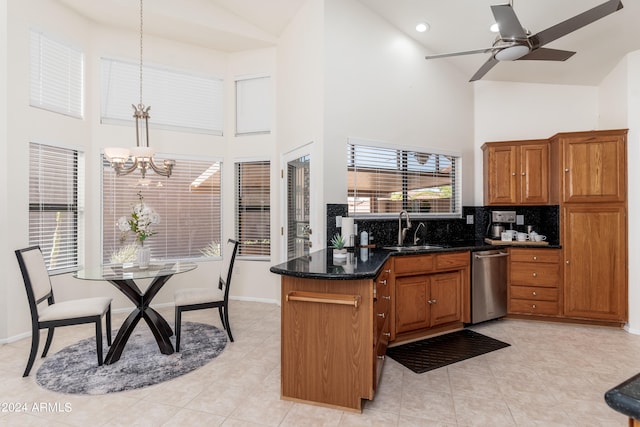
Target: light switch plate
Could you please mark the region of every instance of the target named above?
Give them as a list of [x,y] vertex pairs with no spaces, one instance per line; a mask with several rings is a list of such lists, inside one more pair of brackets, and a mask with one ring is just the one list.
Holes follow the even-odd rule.
[[342,218],[342,216],[336,216],[336,226],[337,228],[341,228]]
[[524,215],[516,215],[516,224],[519,225],[523,225],[524,223]]
[[474,216],[472,215],[467,215],[466,218],[466,223],[469,224],[474,224]]

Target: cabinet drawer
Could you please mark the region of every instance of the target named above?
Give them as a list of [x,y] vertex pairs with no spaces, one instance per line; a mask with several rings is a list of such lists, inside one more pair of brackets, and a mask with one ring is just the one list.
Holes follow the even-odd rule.
[[549,315],[558,315],[559,311],[559,305],[557,301],[535,301],[523,299],[511,299],[509,302],[510,313],[532,314]]
[[449,269],[455,267],[466,267],[470,265],[470,256],[469,252],[461,252],[457,253],[453,253],[439,254],[435,255],[435,269],[440,270]]
[[517,299],[527,299],[537,301],[558,301],[558,292],[557,288],[532,287],[526,286],[510,286],[510,297]]
[[510,280],[510,284],[515,285],[526,285],[550,287],[557,287],[559,282],[559,264],[516,263],[511,263]]
[[510,251],[510,262],[529,262],[534,263],[538,262],[543,263],[559,263],[561,260],[561,255],[560,250],[554,249],[528,249],[512,248]]
[[393,270],[396,275],[410,273],[422,273],[432,271],[434,267],[434,259],[433,255],[412,255],[408,256],[396,256],[394,260],[394,266]]

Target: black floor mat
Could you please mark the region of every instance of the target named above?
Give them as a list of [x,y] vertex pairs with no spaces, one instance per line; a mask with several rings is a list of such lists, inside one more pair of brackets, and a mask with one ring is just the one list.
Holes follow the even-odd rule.
[[388,348],[386,354],[390,357],[416,373],[422,373],[509,346],[508,344],[468,329],[459,331],[398,346]]

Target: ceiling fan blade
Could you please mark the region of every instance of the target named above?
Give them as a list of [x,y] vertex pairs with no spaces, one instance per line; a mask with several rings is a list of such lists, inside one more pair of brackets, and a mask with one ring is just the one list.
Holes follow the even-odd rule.
[[498,27],[501,38],[507,40],[526,40],[527,36],[526,32],[522,26],[513,9],[508,3],[504,5],[492,5],[491,9]]
[[472,54],[485,53],[492,52],[490,51],[494,48],[484,48],[486,49],[481,49],[465,51],[449,53],[441,54],[429,55],[425,56],[425,59],[433,59],[449,57],[456,56],[468,55]]
[[566,35],[598,20],[606,16],[623,8],[622,0],[610,0],[602,4],[542,31],[530,37],[530,41],[534,47],[542,46]]
[[496,65],[499,61],[492,56],[480,67],[480,68],[472,77],[469,81],[472,82],[480,79]]
[[534,60],[557,61],[564,61],[573,56],[576,52],[555,49],[543,48],[538,48],[523,56],[516,60]]

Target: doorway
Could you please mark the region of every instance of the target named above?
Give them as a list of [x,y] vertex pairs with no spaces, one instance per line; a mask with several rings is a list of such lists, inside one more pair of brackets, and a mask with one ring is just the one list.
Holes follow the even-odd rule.
[[287,161],[286,166],[286,190],[287,194],[286,219],[286,259],[288,260],[299,257],[308,256],[312,246],[311,237],[312,232],[311,225],[311,203],[310,168],[311,158],[310,154],[304,154]]

